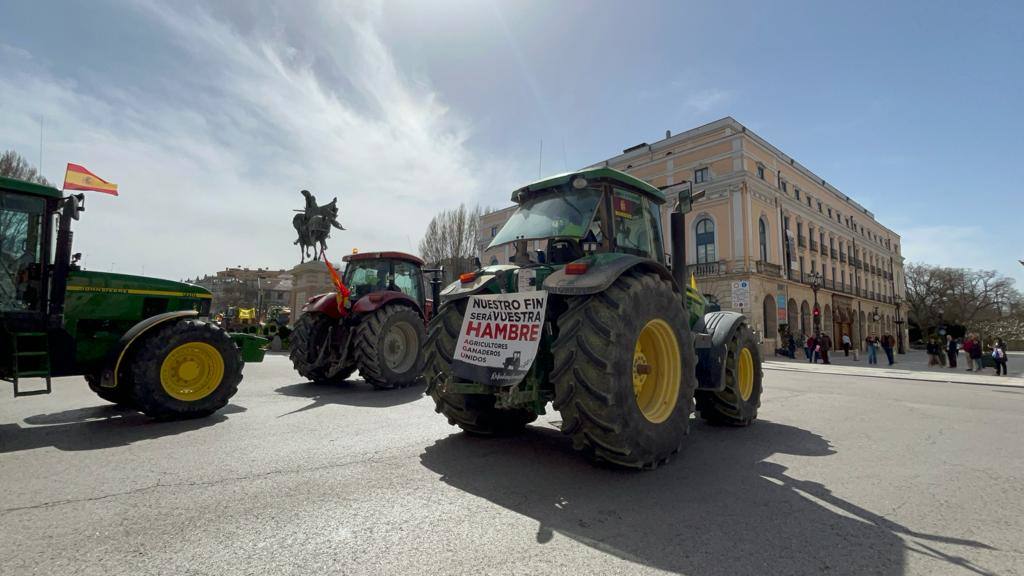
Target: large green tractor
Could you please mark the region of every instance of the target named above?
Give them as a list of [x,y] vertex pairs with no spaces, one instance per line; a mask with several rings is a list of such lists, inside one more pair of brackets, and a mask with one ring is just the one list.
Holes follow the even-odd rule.
[[[574,447],[597,460],[635,468],[652,468],[666,461],[680,448],[696,405],[703,418],[714,423],[744,426],[756,419],[762,388],[761,360],[756,340],[743,315],[731,312],[704,313],[707,302],[686,280],[683,215],[690,210],[691,189],[683,189],[670,215],[673,269],[668,267],[660,217],[665,193],[627,174],[608,168],[596,168],[550,178],[516,190],[511,199],[519,206],[489,246],[512,245],[515,253],[511,263],[489,266],[465,275],[442,291],[442,305],[429,324],[424,374],[437,411],[467,432],[486,435],[516,432],[545,412],[548,402],[561,414],[561,430],[572,438]],[[494,331],[513,335],[504,343],[470,338],[491,336],[472,319],[498,318],[516,308],[495,303],[525,291],[546,297],[542,327],[535,332],[494,323]],[[511,348],[523,334],[535,338],[536,353],[511,354],[485,370],[461,362]],[[529,355],[532,360],[525,375],[514,372]]]
[[[91,389],[104,400],[134,408],[152,417],[164,419],[206,416],[224,407],[237,390],[244,362],[262,361],[264,339],[244,334],[230,334],[204,319],[209,313],[212,294],[201,286],[140,276],[80,270],[78,254],[72,255],[71,220],[77,220],[84,209],[84,194],[65,196],[55,188],[0,177],[0,378],[13,383],[15,397],[51,392],[51,377],[84,375]],[[45,379],[45,388],[24,389],[24,378]]]

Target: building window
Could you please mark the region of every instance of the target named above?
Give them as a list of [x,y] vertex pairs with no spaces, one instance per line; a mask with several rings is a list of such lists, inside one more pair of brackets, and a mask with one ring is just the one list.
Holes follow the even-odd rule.
[[764,180],[765,178],[765,173],[764,166],[758,164],[757,169],[757,175],[760,179]]
[[831,207],[827,209],[829,219],[831,219],[832,215],[833,215]]
[[799,188],[794,188],[795,199],[799,201],[800,199],[800,192]]
[[492,238],[496,236],[498,229],[498,227],[496,226],[492,226],[491,229],[491,236]]
[[804,273],[804,257],[800,255],[799,260],[799,270],[802,277]]
[[807,202],[807,206],[810,207],[812,206],[812,200],[810,196],[808,195],[806,198]]
[[704,167],[694,171],[694,183],[703,183],[708,181],[708,168]]
[[797,234],[798,238],[802,238],[803,236],[803,223],[801,222],[797,222]]
[[790,221],[788,216],[784,216],[784,228],[787,232],[788,231],[790,230]]
[[696,252],[698,264],[716,262],[715,239],[715,226],[713,221],[709,218],[703,218],[696,223]]
[[760,257],[763,262],[768,262],[768,252],[767,231],[767,227],[764,218],[759,219],[759,224],[758,231],[759,237]]
[[788,192],[788,185],[786,181],[782,180],[781,182],[780,180],[780,185],[783,192]]
[[817,208],[820,214],[821,213],[823,212],[823,209],[821,201],[817,201]]

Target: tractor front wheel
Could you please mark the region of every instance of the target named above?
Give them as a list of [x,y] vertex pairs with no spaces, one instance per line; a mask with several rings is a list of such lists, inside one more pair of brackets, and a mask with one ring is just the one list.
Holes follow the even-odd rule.
[[181,419],[207,416],[224,407],[235,393],[242,378],[243,363],[240,352],[228,334],[214,325],[199,320],[181,320],[157,328],[141,342],[129,368],[133,380],[132,404],[149,416],[160,419]]
[[348,358],[348,365],[330,378],[329,371],[343,351],[339,349],[346,344],[341,323],[325,314],[316,312],[306,312],[296,322],[290,338],[290,358],[296,371],[304,378],[315,383],[346,380],[356,371],[354,358]]
[[562,416],[562,432],[572,437],[574,447],[595,459],[629,467],[649,469],[667,461],[680,447],[688,431],[695,385],[695,357],[689,327],[679,294],[670,283],[653,273],[633,270],[625,273],[602,293],[567,299],[568,308],[558,320],[558,336],[553,346],[554,366],[551,377],[555,387],[554,407]]
[[444,415],[450,423],[469,433],[484,436],[513,434],[522,430],[537,417],[535,413],[520,409],[499,409],[494,406],[495,400],[494,395],[474,394],[461,394],[444,391],[444,384],[453,379],[452,362],[467,300],[463,299],[443,305],[430,321],[425,351],[425,362],[424,375],[427,382],[427,392],[435,402],[435,411]]
[[760,352],[755,337],[746,323],[739,325],[729,341],[725,353],[725,388],[720,392],[700,391],[697,395],[697,408],[702,418],[712,424],[739,426],[747,426],[756,419],[762,391],[762,373]]
[[410,307],[398,305],[387,305],[365,316],[356,329],[354,351],[360,372],[365,381],[377,388],[385,389],[400,388],[411,385],[420,377],[422,370],[422,347],[425,337],[422,317]]

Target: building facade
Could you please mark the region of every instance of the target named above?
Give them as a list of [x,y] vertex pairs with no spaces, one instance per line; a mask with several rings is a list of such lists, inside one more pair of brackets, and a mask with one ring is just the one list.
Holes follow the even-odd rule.
[[[597,164],[625,171],[660,188],[690,182],[695,192],[704,192],[685,219],[687,264],[696,277],[699,288],[723,309],[742,311],[763,340],[764,351],[770,354],[790,334],[799,339],[819,331],[829,335],[838,349],[845,334],[861,349],[867,336],[893,335],[901,345],[906,342],[903,302],[905,285],[899,235],[877,222],[871,212],[735,120],[728,117],[650,144],[645,143],[625,149],[620,155]],[[662,213],[664,231],[669,232],[668,214],[677,194],[670,192]],[[481,229],[481,238],[490,238],[489,229]]]

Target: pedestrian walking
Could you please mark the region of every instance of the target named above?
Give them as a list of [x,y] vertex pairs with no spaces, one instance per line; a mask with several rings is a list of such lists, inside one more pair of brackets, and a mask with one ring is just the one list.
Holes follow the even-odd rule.
[[795,352],[797,347],[795,339],[791,332],[789,333],[787,339],[787,347],[790,359],[795,359]]
[[983,349],[981,341],[977,334],[972,333],[970,336],[972,345],[969,354],[974,371],[980,372],[983,368],[982,361]]
[[865,340],[866,350],[869,364],[877,364],[877,356],[876,339],[873,335],[869,335]]
[[965,362],[967,366],[966,371],[973,371],[974,367],[974,360],[972,354],[973,346],[974,342],[972,333],[967,333],[964,338],[961,348],[965,355]]
[[814,362],[814,358],[815,350],[817,343],[814,335],[807,337],[805,350],[808,362]]
[[935,338],[930,338],[926,346],[926,351],[929,357],[928,366],[932,366],[941,365],[941,352],[939,344]]
[[886,356],[888,361],[888,365],[891,366],[894,364],[893,348],[895,340],[892,335],[886,334],[882,336],[881,345]]
[[844,352],[844,356],[848,357],[852,344],[851,338],[848,334],[844,333],[842,336],[842,345]]
[[831,339],[827,334],[823,334],[820,339],[821,341],[821,356],[823,364],[830,364],[829,355],[829,351],[832,347],[832,343]]
[[997,340],[993,347],[992,357],[995,361],[995,365],[996,375],[1007,375],[1007,361],[1006,346],[1002,339],[997,339]]
[[958,346],[956,340],[951,335],[947,335],[946,350],[949,362],[948,367],[954,370],[957,366]]

